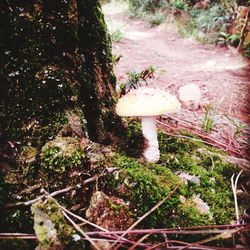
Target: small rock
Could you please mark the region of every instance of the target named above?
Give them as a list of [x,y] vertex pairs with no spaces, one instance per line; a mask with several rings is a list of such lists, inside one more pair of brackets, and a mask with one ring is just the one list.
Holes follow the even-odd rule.
[[200,213],[201,214],[209,214],[210,210],[210,208],[202,199],[195,195],[192,198],[192,204],[193,202],[195,206]]
[[200,185],[200,178],[198,176],[187,174],[189,173],[181,172],[176,172],[176,173],[182,181],[187,184],[188,180],[189,181],[198,185]]
[[92,222],[100,226],[109,230],[124,230],[128,228],[133,222],[129,214],[129,210],[128,205],[121,199],[113,196],[109,197],[102,192],[98,191],[93,194],[91,200],[90,205],[86,212],[86,218]]
[[184,196],[180,195],[179,198],[181,203],[184,204],[187,202],[186,198]]
[[202,94],[201,96],[201,91],[198,85],[194,84],[187,84],[179,88],[179,99],[185,107],[193,109],[198,109],[201,102]]

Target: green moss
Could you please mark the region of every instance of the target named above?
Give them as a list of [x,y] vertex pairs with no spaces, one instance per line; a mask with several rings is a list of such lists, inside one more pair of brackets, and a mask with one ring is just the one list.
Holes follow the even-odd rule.
[[[130,202],[131,210],[135,217],[140,216],[151,209],[156,204],[164,198],[180,181],[178,177],[176,176],[169,170],[156,164],[141,164],[137,161],[117,154],[111,160],[113,165],[121,169],[120,171],[115,174],[114,178],[107,180],[105,187],[119,195]],[[169,218],[172,209],[179,204],[179,200],[176,194],[163,204],[161,208],[148,217],[143,224],[143,225],[148,227],[171,226],[172,224]]]
[[[141,227],[179,227],[194,226],[214,224],[223,224],[228,223],[234,219],[234,210],[233,197],[230,184],[230,177],[236,170],[234,166],[223,160],[223,155],[220,151],[195,140],[183,139],[170,137],[160,131],[159,136],[161,154],[161,158],[158,164],[151,164],[143,161],[130,158],[121,154],[116,154],[109,160],[100,164],[117,167],[121,170],[115,173],[113,177],[105,180],[102,185],[107,191],[122,197],[126,200],[130,202],[130,208],[134,217],[141,216],[148,211],[168,194],[181,181],[178,176],[178,171],[184,172],[190,175],[195,175],[200,181],[200,183],[193,183],[189,181],[185,184],[183,182],[174,195],[170,198],[160,207],[142,222]],[[188,201],[194,195],[200,197],[209,207],[209,215],[199,213],[194,205],[182,204],[180,201],[180,195],[184,196]]]
[[199,194],[202,199],[210,205],[211,212],[216,223],[219,224],[229,223],[233,219],[234,213],[233,197],[230,184],[230,179],[232,175],[236,170],[232,164],[224,161],[222,152],[216,149],[193,140],[176,138],[171,138],[161,133],[160,136],[160,144],[163,147],[160,164],[170,169],[175,172],[180,170],[192,175],[197,175],[200,179],[200,185],[195,185],[191,183],[188,183],[188,191],[185,196],[190,197],[194,194]]
[[[47,249],[52,246],[56,249],[64,249],[63,246],[67,246],[72,241],[72,237],[74,233],[74,229],[67,223],[62,212],[57,203],[54,199],[50,198],[47,200],[33,204],[31,209],[34,216],[34,229],[39,242],[42,249]],[[78,249],[83,249],[82,247]]]
[[144,145],[144,138],[142,134],[142,132],[141,123],[136,120],[132,119],[128,119],[127,121],[126,128],[126,135],[119,145],[118,146],[119,149],[124,152],[128,155],[132,157],[137,157],[135,158],[141,157],[143,151]]
[[191,204],[179,204],[175,211],[176,211],[174,217],[173,215],[173,219],[177,221],[177,224],[181,225],[183,227],[200,226],[211,225],[215,224],[214,220],[212,219],[210,215],[206,214],[200,214],[196,207]]
[[53,172],[62,173],[71,168],[79,166],[82,164],[83,157],[83,153],[80,147],[79,141],[77,139],[69,137],[58,137],[53,140],[49,142],[42,148],[41,155],[41,166],[46,169]]
[[111,210],[115,211],[116,213],[120,213],[119,212],[123,207],[123,205],[117,204],[116,204],[113,202],[109,200],[109,205]]

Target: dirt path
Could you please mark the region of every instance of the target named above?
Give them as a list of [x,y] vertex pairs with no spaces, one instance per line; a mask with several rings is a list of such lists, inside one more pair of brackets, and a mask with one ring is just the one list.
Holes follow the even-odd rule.
[[243,60],[234,49],[204,45],[192,39],[185,39],[178,34],[171,24],[163,24],[157,27],[152,28],[147,24],[140,20],[129,19],[122,8],[114,10],[108,6],[104,7],[105,16],[109,23],[116,23],[120,27],[125,24],[121,29],[123,36],[121,41],[113,44],[113,54],[122,56],[115,69],[116,75],[119,82],[124,82],[127,78],[127,73],[132,70],[140,71],[152,65],[157,68],[153,85],[176,93],[179,87],[188,83],[194,83],[200,86],[203,98],[202,101],[203,106],[210,104],[217,107],[217,111],[228,114],[250,124],[250,119],[249,98],[248,93],[250,90],[250,66],[249,61]]

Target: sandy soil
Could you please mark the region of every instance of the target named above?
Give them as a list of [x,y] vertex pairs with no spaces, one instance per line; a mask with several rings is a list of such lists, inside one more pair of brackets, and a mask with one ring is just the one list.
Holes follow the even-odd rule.
[[[115,69],[116,75],[119,82],[125,82],[127,78],[127,73],[132,70],[140,71],[147,68],[152,65],[157,68],[153,85],[160,88],[168,90],[173,93],[177,93],[179,87],[185,84],[192,83],[199,85],[202,91],[202,106],[209,104],[217,107],[217,112],[225,113],[242,121],[250,124],[249,92],[250,90],[250,63],[239,55],[235,49],[231,48],[204,45],[192,39],[184,38],[179,35],[173,23],[169,22],[153,28],[141,20],[131,19],[128,17],[124,8],[115,8],[110,5],[106,5],[103,9],[108,23],[119,28],[123,34],[121,41],[113,44],[113,53],[118,56],[122,56]],[[204,113],[204,108],[195,113]]]

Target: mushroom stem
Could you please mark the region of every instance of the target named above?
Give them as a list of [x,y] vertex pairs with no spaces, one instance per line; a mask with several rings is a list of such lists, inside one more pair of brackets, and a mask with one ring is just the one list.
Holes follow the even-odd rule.
[[159,145],[157,137],[156,117],[154,116],[148,116],[146,117],[140,117],[142,122],[142,131],[143,135],[147,140],[147,144],[143,154],[147,161],[152,162],[156,162],[159,160],[160,156]]

